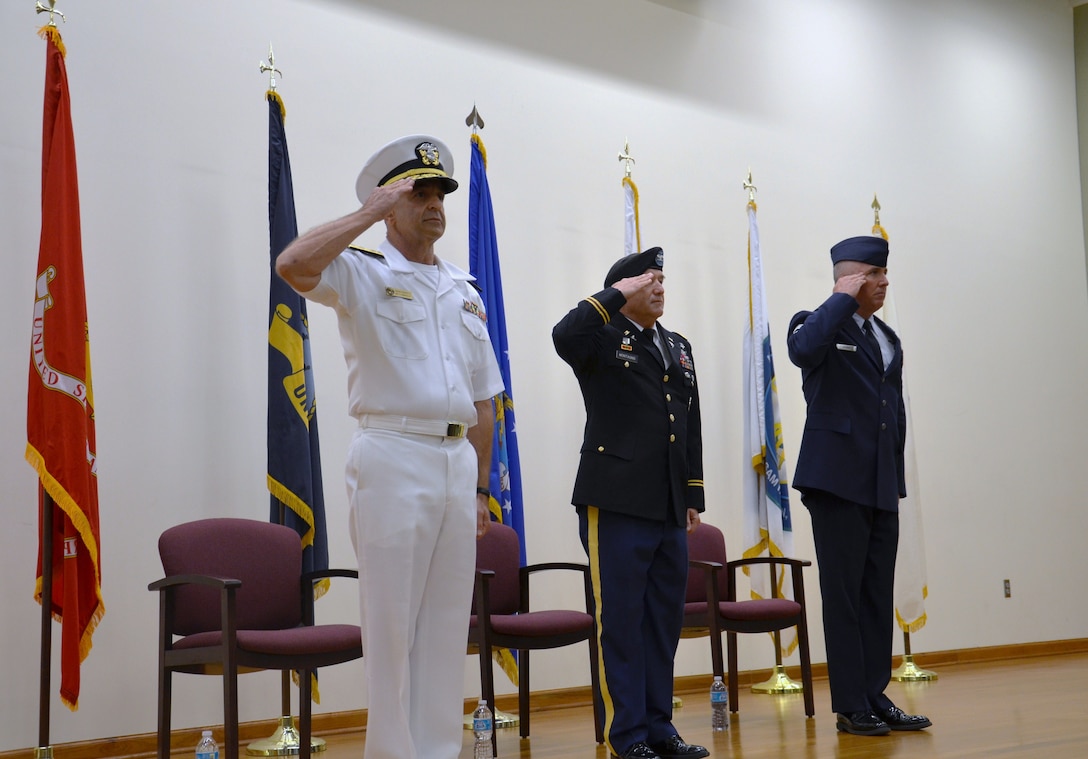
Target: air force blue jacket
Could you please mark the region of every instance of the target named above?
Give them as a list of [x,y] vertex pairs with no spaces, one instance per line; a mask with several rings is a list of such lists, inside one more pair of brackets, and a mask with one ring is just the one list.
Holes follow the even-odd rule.
[[903,351],[896,333],[874,317],[895,352],[886,370],[879,355],[875,355],[853,317],[859,303],[847,293],[834,293],[814,311],[801,311],[794,316],[789,326],[788,349],[790,360],[802,370],[803,390],[807,405],[807,417],[792,486],[799,491],[821,490],[856,503],[888,511],[898,511],[898,500],[905,496],[904,459],[906,416],[902,393]]

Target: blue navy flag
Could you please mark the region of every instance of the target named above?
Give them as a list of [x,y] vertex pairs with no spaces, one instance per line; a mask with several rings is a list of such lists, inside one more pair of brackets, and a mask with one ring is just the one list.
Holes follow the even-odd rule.
[[502,397],[495,396],[495,435],[492,441],[491,475],[489,486],[491,493],[491,509],[499,521],[514,528],[521,546],[521,564],[526,563],[526,533],[521,495],[521,464],[518,458],[518,435],[514,412],[514,388],[510,383],[510,365],[509,346],[506,336],[506,310],[503,305],[503,277],[498,268],[498,243],[495,238],[495,217],[491,205],[491,190],[487,184],[487,152],[479,135],[472,135],[472,164],[469,182],[469,273],[476,278],[482,292],[484,310],[487,315],[487,328],[506,390]]
[[[285,108],[278,94],[270,90],[268,94],[269,112],[269,181],[270,281],[268,348],[267,483],[270,494],[270,521],[287,525],[298,531],[303,547],[303,572],[328,569],[327,535],[323,497],[315,391],[311,360],[305,300],[275,273],[274,263],[278,255],[298,235],[290,164],[283,121]],[[327,587],[327,581],[314,592],[320,596]]]
[[471,164],[469,202],[469,258],[470,272],[479,284],[487,318],[488,330],[504,382],[505,392],[495,398],[495,427],[489,487],[492,494],[491,509],[501,523],[511,526],[519,536],[522,566],[526,561],[521,478],[508,350],[508,344],[498,251],[491,198],[486,171],[486,151],[478,135],[474,134],[471,139]]
[[[489,334],[506,390],[492,400],[495,410],[495,427],[492,446],[492,459],[489,477],[490,509],[497,521],[512,527],[518,535],[520,548],[520,563],[524,567],[526,560],[521,479],[508,351],[508,344],[498,251],[492,204],[486,172],[486,151],[478,134],[471,136],[471,160],[469,202],[469,256],[470,272],[476,279],[481,291]],[[494,657],[513,684],[518,685],[517,655],[506,648],[494,650]]]

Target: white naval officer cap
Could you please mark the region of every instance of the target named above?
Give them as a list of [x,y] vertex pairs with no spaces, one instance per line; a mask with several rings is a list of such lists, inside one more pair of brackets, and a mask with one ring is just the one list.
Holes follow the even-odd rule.
[[356,192],[360,202],[364,202],[375,188],[406,178],[440,180],[446,193],[453,192],[459,185],[453,178],[453,155],[443,142],[432,136],[418,134],[402,137],[387,144],[374,153],[367,161],[359,175],[356,184]]

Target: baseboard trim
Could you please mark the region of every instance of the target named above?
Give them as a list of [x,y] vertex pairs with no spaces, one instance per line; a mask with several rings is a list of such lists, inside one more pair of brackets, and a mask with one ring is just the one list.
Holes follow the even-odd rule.
[[[1088,653],[1088,638],[1081,638],[933,652],[913,653],[914,663],[920,667],[931,669],[950,666],[1046,656],[1080,654]],[[68,759],[135,759],[154,756],[157,752],[157,736],[152,733],[53,745],[53,754]],[[587,706],[591,699],[588,685],[574,688],[533,692],[533,712]],[[325,735],[363,729],[366,725],[366,709],[313,715],[314,734]],[[244,744],[270,737],[279,725],[279,717],[271,719],[244,723],[239,726],[240,742]],[[694,693],[703,694],[709,687],[711,676],[707,674],[676,678],[675,691],[680,696]],[[189,728],[171,732],[171,745],[174,752],[190,752],[199,739],[202,728]],[[738,672],[739,685],[746,688],[767,678],[767,669]],[[0,759],[33,759],[34,747],[0,752]],[[517,712],[517,694],[501,695],[496,700],[497,709]],[[813,664],[813,679],[826,678],[826,664]],[[800,681],[799,667],[787,666],[787,674],[794,680]],[[476,700],[468,698],[465,702],[465,714],[475,708]],[[212,726],[217,739],[222,741],[222,726]],[[894,657],[892,668],[899,666],[902,657]]]

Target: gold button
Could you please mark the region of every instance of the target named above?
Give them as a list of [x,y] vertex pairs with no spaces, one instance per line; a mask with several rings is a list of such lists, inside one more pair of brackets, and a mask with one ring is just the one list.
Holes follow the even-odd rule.
[[671,402],[671,394],[667,394],[666,396],[666,400],[667,402]]
[[627,368],[630,366],[629,362],[626,362],[625,360],[624,367]]
[[597,452],[604,452],[605,449],[604,446],[599,446],[597,450],[599,451]]
[[670,436],[670,442],[675,442],[675,435],[673,434],[671,435]]
[[674,422],[675,420],[675,416],[672,414],[670,414],[669,417],[671,422]]
[[668,382],[669,380],[669,375],[665,374],[663,380],[664,382]]

